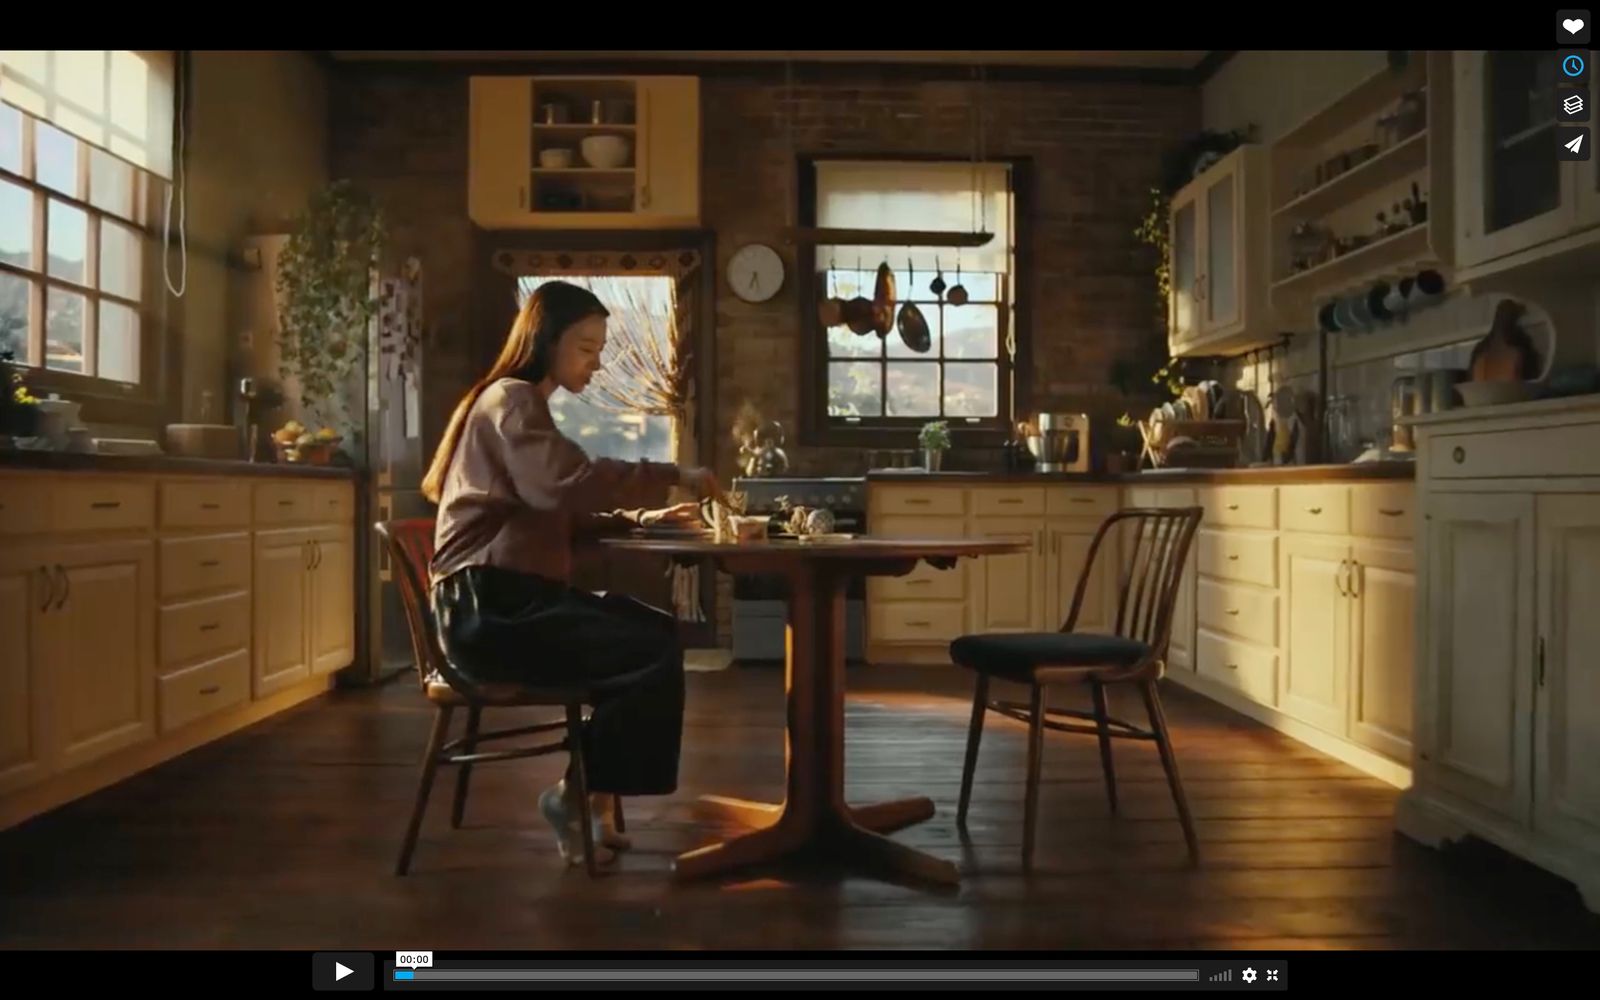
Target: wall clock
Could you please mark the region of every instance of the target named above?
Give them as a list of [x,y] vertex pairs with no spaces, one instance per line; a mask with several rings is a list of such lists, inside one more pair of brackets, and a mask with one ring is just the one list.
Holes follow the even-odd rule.
[[782,287],[784,279],[784,265],[781,257],[772,247],[762,244],[748,244],[736,251],[729,261],[726,276],[731,290],[741,299],[748,302],[763,302],[772,298]]

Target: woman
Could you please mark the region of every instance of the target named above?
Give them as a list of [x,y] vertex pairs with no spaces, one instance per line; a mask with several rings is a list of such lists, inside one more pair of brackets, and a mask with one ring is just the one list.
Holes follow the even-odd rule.
[[[693,502],[660,509],[671,486],[685,486],[701,497],[722,495],[711,471],[656,462],[592,459],[556,428],[547,400],[557,388],[580,393],[601,368],[608,312],[593,294],[572,284],[550,281],[529,294],[491,371],[458,403],[423,483],[424,496],[438,504],[435,554],[430,569],[435,612],[453,680],[468,686],[506,680],[553,688],[569,684],[598,685],[600,691],[582,748],[599,844],[616,851],[629,846],[612,825],[611,795],[669,794],[676,789],[684,695],[682,652],[672,616],[623,596],[590,594],[570,586],[574,544],[631,527],[698,520],[699,510]],[[541,812],[555,827],[562,856],[571,864],[582,859],[575,784],[564,779],[540,796]]]

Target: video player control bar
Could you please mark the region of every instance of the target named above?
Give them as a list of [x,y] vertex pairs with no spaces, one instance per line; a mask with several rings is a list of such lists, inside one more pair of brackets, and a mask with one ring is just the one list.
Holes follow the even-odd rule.
[[459,969],[427,968],[395,971],[397,981],[460,982],[798,982],[997,982],[1196,982],[1201,979],[1199,969],[1022,969],[1000,970],[968,969],[856,969],[778,968],[748,969]]

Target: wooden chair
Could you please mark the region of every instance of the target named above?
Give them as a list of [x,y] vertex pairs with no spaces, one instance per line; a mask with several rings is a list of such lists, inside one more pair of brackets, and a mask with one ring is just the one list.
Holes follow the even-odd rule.
[[[1178,590],[1203,508],[1126,509],[1111,516],[1098,528],[1076,587],[1066,623],[1055,633],[998,633],[961,636],[951,644],[951,660],[978,673],[958,809],[958,825],[965,828],[984,717],[988,710],[1029,724],[1024,820],[1023,866],[1032,866],[1044,729],[1097,735],[1112,813],[1118,810],[1112,755],[1112,739],[1152,740],[1156,743],[1184,831],[1191,861],[1199,862],[1197,838],[1182,786],[1156,683],[1164,672]],[[1097,557],[1109,537],[1113,561],[1121,548],[1114,633],[1106,635],[1074,632]],[[1106,687],[1117,683],[1138,686],[1150,719],[1148,730],[1108,716]],[[1087,684],[1092,695],[1093,712],[1047,708],[1046,689],[1053,684]],[[1032,693],[1029,704],[989,699],[992,677],[1028,685]],[[1092,726],[1057,721],[1062,718],[1094,721]]]
[[[437,633],[428,587],[428,567],[433,556],[435,521],[429,517],[376,523],[374,528],[387,545],[408,623],[421,691],[436,710],[430,739],[424,755],[417,794],[396,868],[396,875],[407,874],[437,769],[441,765],[459,765],[451,819],[452,828],[460,828],[474,765],[566,752],[571,756],[579,800],[585,862],[590,876],[598,874],[582,750],[583,705],[593,704],[593,691],[581,688],[548,689],[514,684],[467,685],[446,660]],[[489,732],[479,729],[485,707],[562,706],[565,710],[564,720]],[[493,751],[481,750],[484,743],[561,730],[566,732],[560,741]],[[460,739],[447,739],[454,711],[467,708],[466,732]],[[614,822],[619,832],[626,830],[620,795],[614,798]]]

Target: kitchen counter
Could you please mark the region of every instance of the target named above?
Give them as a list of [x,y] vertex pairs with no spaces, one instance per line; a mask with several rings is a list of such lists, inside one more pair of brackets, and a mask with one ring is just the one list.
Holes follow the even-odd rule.
[[21,469],[115,473],[152,473],[181,475],[291,477],[330,480],[347,480],[356,477],[357,470],[348,468],[197,458],[163,455],[113,455],[16,449],[0,451],[0,470]]
[[871,483],[1014,484],[1114,484],[1118,485],[1188,483],[1272,484],[1388,480],[1413,480],[1415,472],[1415,461],[1380,461],[1376,462],[1296,466],[1216,469],[1186,468],[1150,470],[1133,473],[1039,473],[1035,472],[882,470],[868,472],[867,479]]

